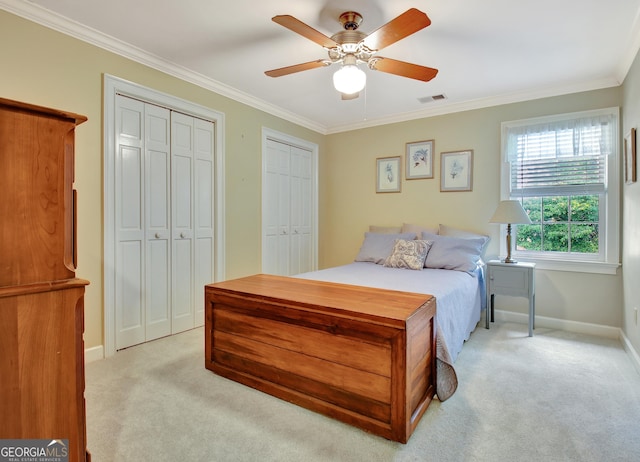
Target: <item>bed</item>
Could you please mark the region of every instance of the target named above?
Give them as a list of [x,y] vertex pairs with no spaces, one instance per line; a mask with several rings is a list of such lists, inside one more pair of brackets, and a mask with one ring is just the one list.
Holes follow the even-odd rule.
[[443,401],[453,394],[457,385],[453,363],[478,322],[485,302],[483,268],[480,256],[486,241],[471,237],[455,238],[425,233],[367,233],[355,261],[349,264],[290,277],[255,275],[205,286],[205,367],[220,375],[396,441],[406,443],[435,394]]
[[421,271],[412,271],[390,268],[370,262],[354,262],[349,264],[309,273],[305,273],[294,276],[301,278],[418,293],[433,295],[437,302],[437,324],[440,330],[440,335],[451,361],[455,361],[465,342],[480,320],[481,310],[485,308],[486,303],[483,266],[479,266],[474,272],[470,273],[452,270],[426,268]]

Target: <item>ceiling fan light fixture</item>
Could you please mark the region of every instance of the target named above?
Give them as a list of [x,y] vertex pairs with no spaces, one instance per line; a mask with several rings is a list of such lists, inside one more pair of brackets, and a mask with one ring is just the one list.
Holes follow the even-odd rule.
[[357,93],[363,90],[366,84],[366,73],[356,65],[352,64],[345,64],[333,74],[333,79],[334,87],[338,92],[349,95],[352,94]]

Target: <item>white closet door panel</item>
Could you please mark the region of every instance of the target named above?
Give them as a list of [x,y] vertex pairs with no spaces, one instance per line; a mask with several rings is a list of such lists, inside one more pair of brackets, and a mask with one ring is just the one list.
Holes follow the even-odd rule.
[[263,228],[266,235],[270,237],[277,236],[279,233],[279,226],[278,219],[279,215],[278,208],[279,203],[278,198],[279,189],[278,182],[279,175],[275,172],[266,172],[265,177],[265,183],[263,186],[263,192],[264,196],[263,201]]
[[186,157],[174,155],[172,164],[173,192],[173,199],[172,203],[174,231],[177,230],[191,234],[193,225],[192,216],[192,206],[193,202],[192,191],[192,159]]
[[290,260],[291,240],[289,234],[282,234],[278,236],[277,249],[277,258],[276,267],[277,269],[275,274],[287,276],[291,274],[290,269]]
[[116,153],[115,164],[116,178],[115,191],[117,207],[115,229],[116,246],[115,271],[116,309],[115,316],[117,349],[125,348],[145,341],[145,316],[143,294],[145,275],[143,262],[145,257],[144,212],[144,185],[143,181],[144,161],[143,147],[144,143],[144,104],[138,101],[118,96],[116,106]]
[[135,146],[123,146],[121,145],[118,150],[116,160],[120,173],[116,187],[117,202],[119,206],[118,210],[116,228],[118,239],[131,240],[134,236],[142,239],[143,233],[143,218],[142,185],[143,156],[140,148]]
[[139,101],[118,95],[117,98],[117,108],[116,121],[118,144],[131,144],[140,145],[143,141],[143,127],[144,103]]
[[312,252],[312,244],[311,232],[306,234],[301,234],[299,237],[299,271],[300,273],[312,271],[313,269]]
[[145,301],[146,307],[146,340],[148,341],[171,334],[171,301],[170,290],[171,286],[170,271],[170,255],[169,240],[165,239],[147,240],[147,263],[146,274],[147,272],[146,297]]
[[170,243],[170,121],[170,110],[156,106],[145,104],[145,181],[146,243],[147,241],[145,298],[146,314],[146,341],[171,334],[170,266],[171,262]]
[[266,145],[265,158],[263,164],[264,168],[263,199],[263,228],[262,271],[269,274],[288,275],[289,271],[288,267],[289,243],[289,227],[288,206],[289,188],[288,184],[290,147],[283,143],[268,139]]
[[179,239],[173,241],[173,271],[172,298],[172,333],[177,333],[194,327],[193,282],[192,268],[193,264],[191,243],[191,239]]
[[116,345],[117,350],[141,343],[145,341],[145,334],[144,301],[142,297],[142,289],[144,281],[142,263],[143,248],[140,241],[119,241],[117,249],[118,270],[116,274]]
[[311,216],[312,212],[311,195],[311,152],[297,147],[291,146],[291,185],[290,189],[291,201],[290,210],[292,234],[291,249],[291,269],[293,274],[312,270],[311,245]]
[[194,118],[186,115],[173,112],[171,116],[171,160],[172,246],[172,332],[177,333],[194,327],[195,317],[194,294],[194,214]]
[[289,262],[288,275],[292,275],[299,274],[301,269],[300,260],[300,235],[294,230],[290,238],[289,242],[290,246],[289,255]]
[[278,266],[279,259],[278,255],[279,249],[279,235],[270,235],[263,237],[263,245],[262,252],[263,256],[262,261],[262,272],[268,274],[274,274],[278,275],[280,274]]
[[169,179],[170,159],[169,152],[161,151],[147,150],[147,157],[148,172],[147,177],[147,192],[146,201],[148,208],[148,225],[147,230],[149,236],[154,236],[157,232],[168,233],[170,224],[170,187]]
[[204,306],[205,308],[204,290],[204,286],[214,282],[213,267],[212,269],[214,245],[213,238],[200,237],[195,240],[196,246],[195,257],[195,274],[194,279],[195,283],[194,294],[194,302],[195,306],[194,315],[194,328],[204,324],[205,317]]
[[213,212],[214,204],[214,181],[213,177],[214,171],[214,124],[210,122],[194,118],[195,162],[195,185],[194,242],[195,246],[194,255],[194,266],[195,270],[194,277],[194,326],[204,325],[204,285],[214,282],[213,266],[214,256],[214,216]]

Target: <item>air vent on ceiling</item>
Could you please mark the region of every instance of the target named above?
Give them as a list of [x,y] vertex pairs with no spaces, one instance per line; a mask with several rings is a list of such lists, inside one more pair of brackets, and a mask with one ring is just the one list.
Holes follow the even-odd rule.
[[429,96],[418,98],[419,103],[427,103],[435,101],[443,100],[447,98],[445,94],[441,94],[437,95]]

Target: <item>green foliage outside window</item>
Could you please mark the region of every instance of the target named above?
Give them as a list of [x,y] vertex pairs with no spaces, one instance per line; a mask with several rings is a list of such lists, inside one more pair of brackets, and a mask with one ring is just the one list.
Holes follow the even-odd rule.
[[583,253],[599,253],[599,237],[598,233],[599,215],[599,195],[594,195],[574,196],[530,197],[523,199],[523,206],[532,221],[532,225],[517,225],[516,246],[517,250]]

